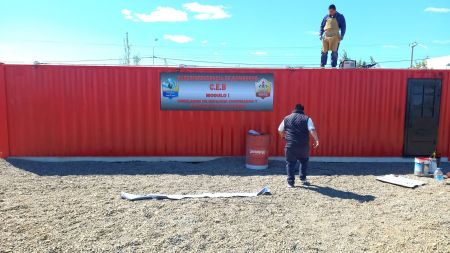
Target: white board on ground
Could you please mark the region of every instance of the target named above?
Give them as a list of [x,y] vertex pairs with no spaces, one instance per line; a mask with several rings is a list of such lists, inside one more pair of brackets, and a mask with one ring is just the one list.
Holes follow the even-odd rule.
[[262,195],[271,195],[270,189],[267,187],[265,187],[258,192],[248,193],[208,193],[189,195],[177,195],[157,194],[139,195],[131,194],[123,192],[121,194],[121,198],[132,201],[141,200],[164,200],[162,199],[179,200],[189,198],[220,198],[243,197],[256,197]]
[[425,183],[421,181],[409,179],[404,177],[391,174],[389,175],[382,176],[375,178],[378,180],[384,182],[409,188],[413,188],[424,185]]

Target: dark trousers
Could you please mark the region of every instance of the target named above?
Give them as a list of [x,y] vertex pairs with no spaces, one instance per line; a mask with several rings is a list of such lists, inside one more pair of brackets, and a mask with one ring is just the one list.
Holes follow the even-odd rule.
[[286,147],[285,149],[286,167],[288,179],[288,183],[292,183],[292,185],[295,181],[295,171],[299,162],[300,167],[299,172],[300,180],[304,181],[306,180],[309,158],[305,153],[305,149],[303,148],[298,148]]
[[[337,67],[338,57],[338,52],[336,51],[331,53],[331,65],[333,68]],[[322,52],[321,55],[321,67],[325,67],[327,63],[328,56],[328,52]]]
[[[339,44],[340,45],[339,43],[338,46],[337,51],[333,52],[332,51],[331,58],[331,64],[333,68],[337,67],[338,57]],[[328,52],[323,52],[322,50],[321,55],[321,67],[325,67],[327,63],[328,57]]]

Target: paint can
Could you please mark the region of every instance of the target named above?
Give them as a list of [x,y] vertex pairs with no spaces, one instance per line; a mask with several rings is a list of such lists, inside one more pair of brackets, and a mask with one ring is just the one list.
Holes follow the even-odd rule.
[[415,158],[414,175],[419,176],[428,176],[429,174],[430,166],[430,162],[429,158],[423,158],[417,157],[419,158]]

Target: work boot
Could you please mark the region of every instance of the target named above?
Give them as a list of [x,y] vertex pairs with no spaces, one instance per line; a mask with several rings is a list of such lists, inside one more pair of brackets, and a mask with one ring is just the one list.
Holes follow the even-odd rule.
[[295,186],[293,182],[288,182],[287,185],[288,188],[295,188]]

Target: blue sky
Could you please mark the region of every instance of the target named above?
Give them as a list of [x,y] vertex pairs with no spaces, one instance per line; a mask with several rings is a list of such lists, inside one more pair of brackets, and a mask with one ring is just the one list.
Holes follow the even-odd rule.
[[[327,12],[330,1],[255,0],[66,0],[17,0],[0,2],[0,61],[10,63],[54,62],[77,61],[82,64],[118,64],[123,54],[122,38],[128,31],[133,53],[145,57],[151,57],[154,46],[156,56],[167,60],[157,59],[155,64],[212,66],[238,66],[244,64],[269,64],[282,67],[287,65],[313,67],[319,64],[321,44],[317,34],[321,20]],[[337,9],[347,18],[347,35],[341,45],[341,51],[346,50],[351,58],[367,60],[371,55],[385,67],[407,67],[410,53],[409,44],[414,41],[421,43],[416,49],[416,58],[434,57],[450,55],[450,0],[374,1],[336,0]],[[141,65],[152,65],[152,59],[142,59]],[[98,60],[90,63],[83,60]],[[200,62],[184,61],[195,60]]]

